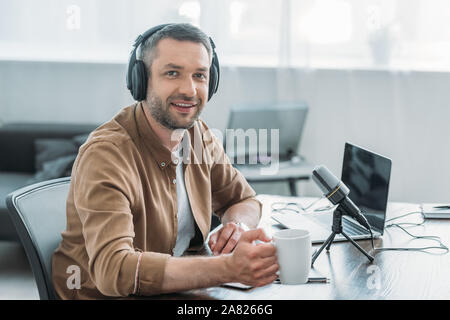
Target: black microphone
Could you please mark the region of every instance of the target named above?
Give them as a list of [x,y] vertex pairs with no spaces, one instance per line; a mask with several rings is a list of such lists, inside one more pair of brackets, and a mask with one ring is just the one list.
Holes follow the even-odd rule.
[[318,186],[321,190],[325,197],[334,205],[338,204],[342,206],[344,213],[352,217],[359,223],[366,228],[371,232],[371,228],[366,218],[362,215],[360,210],[353,202],[348,196],[350,192],[349,188],[340,180],[335,176],[324,166],[320,165],[315,168],[312,173],[312,179]]

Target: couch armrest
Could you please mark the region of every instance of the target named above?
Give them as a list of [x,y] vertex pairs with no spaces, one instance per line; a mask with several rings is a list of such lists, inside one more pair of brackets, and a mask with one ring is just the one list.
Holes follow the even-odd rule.
[[95,129],[98,125],[90,124],[70,124],[48,123],[11,123],[0,126],[0,171],[9,171],[35,173],[35,150],[34,141],[39,138],[64,138],[69,139],[76,135],[89,133]]

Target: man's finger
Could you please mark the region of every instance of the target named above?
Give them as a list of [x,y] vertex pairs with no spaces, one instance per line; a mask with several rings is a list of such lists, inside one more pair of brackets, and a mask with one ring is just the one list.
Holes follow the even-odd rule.
[[259,287],[267,285],[272,283],[279,277],[275,274],[270,274],[270,275],[258,281],[256,287]]
[[232,252],[236,246],[242,234],[239,230],[235,230],[230,238],[229,238],[227,243],[221,253],[224,254],[226,254]]
[[278,264],[273,264],[265,268],[261,269],[254,273],[254,277],[259,279],[267,277],[273,275],[275,275],[279,268]]
[[214,250],[214,248],[216,244],[218,237],[220,233],[220,230],[211,235],[209,239],[208,244],[211,250]]
[[268,257],[261,257],[258,263],[258,269],[264,269],[270,267],[270,266],[278,263],[278,260],[276,255]]
[[258,244],[255,249],[259,257],[262,258],[272,257],[276,255],[276,248],[273,244],[267,243],[263,243],[265,244]]
[[219,236],[215,246],[215,248],[213,251],[214,254],[219,254],[222,250],[232,235],[234,231],[234,227],[230,226],[225,226],[222,230],[220,236]]
[[246,232],[243,233],[241,237],[241,240],[248,242],[252,242],[256,240],[259,240],[267,242],[271,241],[271,240],[266,234],[263,229],[259,228],[258,229],[250,230]]

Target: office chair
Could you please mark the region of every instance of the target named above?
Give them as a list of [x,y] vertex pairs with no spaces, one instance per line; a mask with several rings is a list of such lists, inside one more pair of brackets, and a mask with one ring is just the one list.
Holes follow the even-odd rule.
[[32,269],[36,282],[41,300],[53,300],[57,299],[52,282],[52,274],[51,270],[53,253],[61,241],[61,232],[65,229],[66,223],[66,201],[70,184],[70,177],[66,177],[38,183],[24,187],[9,194],[6,200],[9,213],[25,251]]

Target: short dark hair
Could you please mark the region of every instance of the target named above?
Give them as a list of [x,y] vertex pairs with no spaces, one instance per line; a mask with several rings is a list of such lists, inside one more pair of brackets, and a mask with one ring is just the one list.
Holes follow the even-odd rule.
[[156,32],[147,39],[139,46],[139,50],[136,58],[143,61],[146,67],[149,77],[151,74],[151,65],[157,54],[156,48],[160,40],[168,38],[174,39],[180,41],[190,41],[203,44],[207,50],[211,63],[212,59],[212,50],[209,37],[200,29],[188,23],[179,23],[175,24],[170,24],[167,26]]

